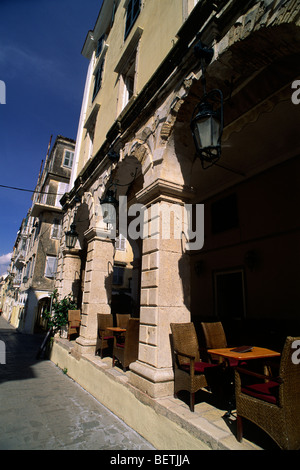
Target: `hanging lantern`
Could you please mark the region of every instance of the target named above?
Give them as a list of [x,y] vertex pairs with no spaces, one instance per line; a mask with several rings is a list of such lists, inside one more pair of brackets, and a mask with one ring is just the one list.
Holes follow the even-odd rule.
[[115,192],[112,190],[108,189],[105,198],[99,201],[102,207],[102,209],[103,221],[108,225],[115,225],[116,223],[116,210],[118,206],[118,202],[116,198],[115,197]]
[[65,232],[65,244],[68,249],[73,249],[75,246],[78,239],[78,234],[76,231],[76,226],[74,222],[73,222],[70,227],[70,230],[67,232]]
[[220,90],[212,90],[211,92],[205,95],[195,108],[191,122],[191,129],[196,149],[197,156],[200,158],[203,168],[207,168],[217,162],[221,155],[221,140],[223,129],[223,97]]
[[206,93],[206,67],[211,61],[213,57],[213,49],[209,48],[200,41],[194,46],[194,54],[201,64],[202,74],[203,96],[201,100],[196,106],[194,110],[190,125],[196,149],[196,154],[200,159],[204,170],[217,162],[221,155],[221,140],[223,129],[223,96],[221,90],[216,89]]

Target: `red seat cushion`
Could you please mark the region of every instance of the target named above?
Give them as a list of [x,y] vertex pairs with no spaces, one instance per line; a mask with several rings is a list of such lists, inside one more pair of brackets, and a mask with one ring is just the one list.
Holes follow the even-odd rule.
[[270,380],[269,382],[246,385],[241,388],[242,393],[258,398],[273,404],[277,404],[278,396],[279,384]]
[[[204,362],[195,362],[194,368],[195,372],[204,373],[205,371],[205,369],[218,366],[217,364],[213,364]],[[181,368],[187,371],[191,370],[190,369],[190,364],[188,363],[184,364],[181,364]]]
[[105,340],[112,339],[115,337],[111,336],[104,336],[103,339]]

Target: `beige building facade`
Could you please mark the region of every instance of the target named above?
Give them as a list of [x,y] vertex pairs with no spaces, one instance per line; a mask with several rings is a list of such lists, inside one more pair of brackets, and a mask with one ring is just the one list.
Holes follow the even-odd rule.
[[[222,319],[230,338],[237,334],[241,342],[254,331],[268,334],[264,346],[280,343],[284,334],[299,335],[299,291],[298,287],[299,235],[297,212],[300,143],[298,137],[300,110],[296,97],[300,46],[299,1],[208,1],[176,0],[153,1],[123,0],[114,2],[105,0],[93,30],[88,33],[82,52],[89,62],[69,191],[62,199],[65,232],[75,223],[79,239],[74,249],[68,249],[62,239],[57,271],[56,286],[62,296],[74,292],[82,313],[80,334],[75,343],[76,355],[95,354],[98,313],[112,313],[113,277],[116,265],[115,237],[122,235],[131,247],[132,258],[131,297],[135,306],[129,313],[140,318],[139,353],[137,361],[130,366],[132,385],[154,398],[171,395],[173,390],[173,369],[170,342],[170,323],[192,321],[197,325],[204,319]],[[224,100],[224,126],[221,160],[205,170],[196,154],[190,126],[193,111],[203,94],[201,65],[193,51],[201,36],[201,42],[213,48],[214,56],[206,71],[207,89],[222,89]],[[117,201],[117,234],[103,216],[103,203],[109,189]],[[190,237],[184,216],[187,205],[193,205],[196,240]]]
[[44,331],[47,326],[42,316],[44,309],[49,308],[51,295],[54,289],[57,266],[57,259],[60,246],[63,213],[60,201],[63,194],[67,191],[74,157],[75,140],[58,135],[52,145],[52,136],[50,139],[46,156],[42,162],[35,190],[32,197],[32,205],[22,222],[15,241],[9,273],[9,284],[3,299],[3,306],[4,316],[15,327],[20,331],[26,333],[32,333]]

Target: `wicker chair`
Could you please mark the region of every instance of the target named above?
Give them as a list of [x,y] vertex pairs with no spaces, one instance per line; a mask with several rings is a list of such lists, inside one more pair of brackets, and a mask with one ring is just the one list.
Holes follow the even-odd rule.
[[243,436],[242,423],[242,418],[248,419],[264,430],[279,446],[282,450],[300,450],[300,364],[293,362],[292,355],[294,351],[292,343],[300,338],[287,337],[281,357],[278,377],[273,377],[255,373],[238,367],[235,372],[236,405],[237,413],[237,437],[240,442]]
[[78,337],[81,321],[81,315],[80,310],[68,310],[68,330],[67,337],[70,342],[70,340],[72,335],[76,334]]
[[[228,347],[227,342],[226,335],[223,326],[221,322],[202,322],[201,324],[203,331],[205,339],[207,349],[215,349],[224,348]],[[212,362],[221,362],[224,360],[221,356],[210,355]],[[234,367],[238,365],[238,361],[231,359],[227,360],[229,366]]]
[[116,314],[116,318],[117,326],[121,328],[127,328],[128,322],[128,321],[131,317],[131,315],[129,314]]
[[[127,329],[129,318],[130,320],[131,316],[130,314],[116,314],[116,319],[117,325],[118,327]],[[125,340],[126,332],[125,332],[118,334],[118,343],[120,344],[124,342]]]
[[113,335],[110,331],[105,328],[114,326],[113,325],[113,315],[111,314],[97,314],[98,328],[97,340],[96,349],[96,354],[99,350],[100,354],[99,354],[102,359],[103,357],[103,350],[108,348],[109,346],[109,342],[114,340],[113,339]]
[[200,357],[198,340],[194,325],[193,323],[172,323],[170,324],[172,335],[172,348],[174,363],[174,394],[176,398],[178,391],[187,390],[190,394],[190,410],[194,412],[195,397],[195,393],[201,389],[207,387],[209,384],[207,380],[211,370],[216,368],[218,366],[210,363],[202,362]]
[[119,344],[117,335],[114,339],[113,356],[113,368],[115,365],[116,358],[122,365],[125,372],[130,364],[138,359],[139,337],[139,319],[134,318],[130,318],[128,321],[127,327],[125,335],[125,341],[120,343]]

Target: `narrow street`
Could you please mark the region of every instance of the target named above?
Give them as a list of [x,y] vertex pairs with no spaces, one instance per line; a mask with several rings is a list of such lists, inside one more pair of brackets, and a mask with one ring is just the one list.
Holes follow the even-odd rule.
[[0,340],[5,343],[6,363],[0,363],[0,450],[154,450],[152,446],[96,400],[66,375],[50,361],[42,359],[37,360],[36,355],[43,338],[38,335],[28,335],[19,333],[0,316]]

